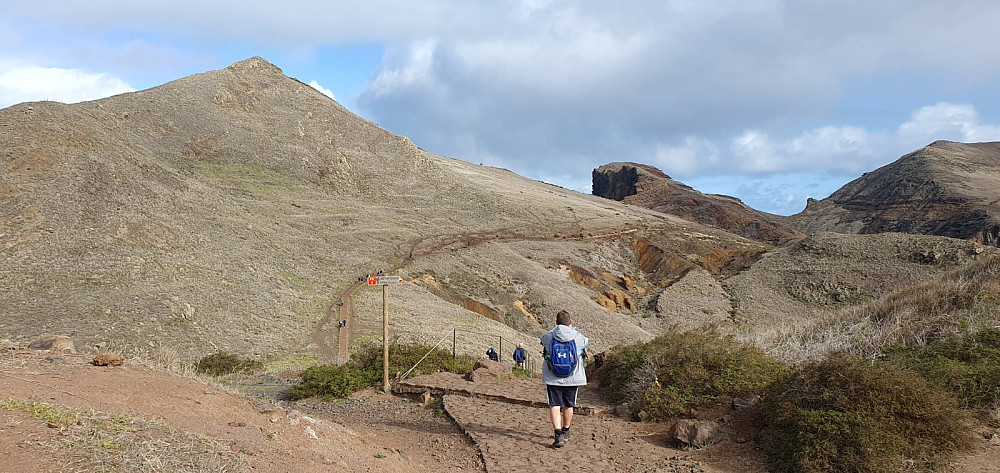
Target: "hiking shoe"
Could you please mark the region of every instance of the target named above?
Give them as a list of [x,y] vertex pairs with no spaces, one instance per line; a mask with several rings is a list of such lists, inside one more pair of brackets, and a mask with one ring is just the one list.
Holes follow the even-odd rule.
[[553,448],[558,448],[562,447],[566,444],[567,438],[565,434],[559,433],[561,434],[556,435],[554,441],[552,445]]
[[571,436],[570,431],[563,431],[562,434],[563,438],[567,441],[571,439]]

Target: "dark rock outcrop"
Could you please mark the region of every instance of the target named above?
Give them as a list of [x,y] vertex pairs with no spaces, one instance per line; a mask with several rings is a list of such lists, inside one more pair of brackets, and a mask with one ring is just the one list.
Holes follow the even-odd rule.
[[1000,233],[1000,199],[997,191],[1000,187],[1000,142],[967,144],[943,141],[937,141],[872,172],[866,173],[822,200],[809,200],[805,209],[788,219],[800,230],[806,233],[825,231],[863,234],[893,232],[944,236],[975,241],[986,245],[997,246]]
[[769,214],[752,209],[737,199],[728,196],[704,194],[672,179],[661,171],[650,166],[632,163],[611,163],[594,170],[592,174],[593,194],[610,199],[622,201],[718,228],[744,237],[774,245],[779,245],[804,238],[803,234],[794,229],[784,221],[785,217]]

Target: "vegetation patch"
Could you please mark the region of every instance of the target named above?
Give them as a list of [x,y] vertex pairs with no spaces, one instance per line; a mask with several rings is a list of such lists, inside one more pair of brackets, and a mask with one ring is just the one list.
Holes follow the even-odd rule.
[[[308,368],[303,372],[301,382],[290,389],[288,395],[290,399],[295,400],[311,397],[344,398],[357,390],[376,385],[382,380],[383,355],[381,346],[369,346],[353,356],[349,362],[341,365],[318,365]],[[425,345],[405,345],[394,344],[389,347],[389,373],[405,373],[412,368],[409,376],[438,372],[468,373],[473,369],[476,358],[464,354],[454,358],[450,351]]]
[[732,339],[713,332],[699,333],[669,332],[647,343],[628,346],[618,346],[612,349],[597,371],[598,381],[614,403],[631,403],[632,416],[645,421],[660,421],[685,414],[692,408],[728,398],[738,397],[749,398],[762,395],[768,387],[790,371],[786,366],[757,349],[742,345]]
[[241,373],[261,370],[265,366],[261,362],[220,351],[209,355],[201,359],[195,366],[195,372],[215,376],[223,376],[237,373]]
[[[963,408],[972,409],[984,414],[993,413],[1000,404],[1000,328],[986,328],[974,333],[949,334],[927,345],[891,346],[886,352],[886,361],[899,368],[913,370],[920,374],[923,378],[943,387],[955,395],[959,400]],[[997,427],[1000,419],[986,417],[985,420]]]
[[761,405],[766,427],[762,436],[764,447],[772,461],[773,472],[873,472],[932,471],[945,465],[956,452],[968,446],[971,438],[968,434],[968,416],[958,408],[952,396],[910,372],[903,371],[884,363],[838,355],[825,360],[806,364],[773,386]]
[[268,195],[279,192],[293,190],[301,186],[301,182],[292,178],[258,165],[239,163],[231,163],[223,164],[206,162],[201,165],[201,173],[207,177],[231,184],[248,193]]
[[313,322],[318,321],[324,317],[327,306],[327,299],[316,297],[299,306],[295,311],[295,315],[297,319],[308,322]]

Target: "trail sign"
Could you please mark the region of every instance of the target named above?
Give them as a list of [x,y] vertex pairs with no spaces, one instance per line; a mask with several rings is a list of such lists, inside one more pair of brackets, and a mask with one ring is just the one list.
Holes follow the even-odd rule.
[[372,286],[379,285],[387,285],[398,284],[403,282],[403,278],[398,276],[369,276],[367,280],[368,285]]

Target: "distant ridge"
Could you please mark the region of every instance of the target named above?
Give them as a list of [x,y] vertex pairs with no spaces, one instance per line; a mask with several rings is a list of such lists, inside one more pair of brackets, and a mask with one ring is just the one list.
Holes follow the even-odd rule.
[[655,167],[629,162],[618,162],[601,166],[593,171],[593,194],[610,199],[636,205],[704,224],[713,226],[744,237],[774,245],[779,245],[804,238],[803,234],[784,223],[784,217],[765,213],[748,207],[739,200],[730,196],[704,194],[674,180]]
[[968,144],[945,141],[937,141],[925,147],[903,156],[894,162],[861,176],[822,200],[809,200],[805,210],[788,218],[799,230],[810,234],[822,231],[863,234],[897,232],[944,236],[974,241],[987,245],[998,246],[1000,231],[1000,143],[994,142]]

